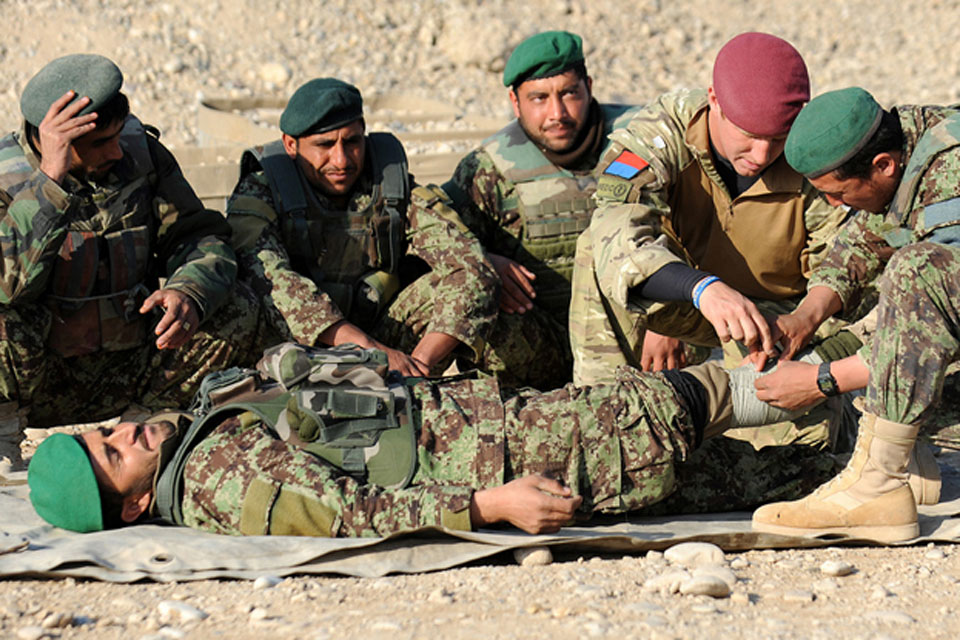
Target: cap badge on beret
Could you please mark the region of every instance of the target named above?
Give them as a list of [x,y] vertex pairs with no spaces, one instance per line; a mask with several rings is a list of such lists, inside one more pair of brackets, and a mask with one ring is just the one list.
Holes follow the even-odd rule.
[[539,79],[559,74],[584,60],[581,36],[565,31],[547,31],[535,35],[525,40],[516,47],[507,61],[503,74],[503,85],[508,87],[530,79]]
[[355,86],[334,78],[318,78],[309,81],[297,89],[289,100],[280,118],[279,125],[282,132],[293,137],[299,137],[305,134],[321,133],[339,128],[363,117],[363,104],[360,92]]
[[813,99],[802,109],[794,122],[787,139],[784,151],[787,161],[793,169],[809,178],[816,178],[843,165],[861,150],[869,142],[880,125],[883,110],[870,93],[860,87],[850,87],[825,93]]
[[55,59],[42,68],[27,84],[21,95],[20,105],[22,114],[29,124],[38,126],[45,116],[51,105],[69,91],[74,91],[76,95],[74,99],[89,97],[91,102],[77,114],[84,115],[95,111],[115,97],[120,91],[123,81],[122,73],[115,63],[103,56],[94,54],[73,54]]

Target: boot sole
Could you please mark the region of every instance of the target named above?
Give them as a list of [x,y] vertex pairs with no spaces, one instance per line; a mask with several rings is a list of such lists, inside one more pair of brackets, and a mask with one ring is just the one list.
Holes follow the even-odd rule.
[[816,537],[836,534],[888,543],[908,541],[919,537],[919,523],[913,523],[901,525],[885,525],[834,527],[818,529],[814,529],[784,526],[766,523],[754,522],[752,526],[753,531],[801,537]]

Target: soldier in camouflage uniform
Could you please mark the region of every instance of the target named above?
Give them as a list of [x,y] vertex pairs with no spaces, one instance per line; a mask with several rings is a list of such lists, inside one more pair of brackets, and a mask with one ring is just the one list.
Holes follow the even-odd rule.
[[960,297],[960,114],[953,108],[901,106],[886,112],[866,90],[852,88],[827,93],[813,100],[797,118],[786,144],[786,159],[833,202],[863,210],[846,228],[810,280],[808,293],[794,313],[777,319],[779,329],[796,347],[804,344],[820,322],[836,313],[852,313],[875,282],[878,298],[875,333],[856,355],[820,367],[819,371],[800,363],[783,363],[778,371],[757,381],[760,396],[782,406],[801,406],[836,389],[842,391],[867,386],[865,410],[854,455],[840,477],[799,502],[767,505],[754,514],[755,530],[804,535],[839,533],[888,541],[906,540],[918,535],[917,512],[903,481],[919,428],[929,420],[940,399],[946,368],[960,356],[960,319],[954,301]]
[[[548,393],[501,390],[495,378],[401,381],[334,364],[311,366],[309,349],[288,343],[269,350],[256,369],[285,384],[273,411],[241,380],[231,388],[245,389],[184,431],[163,417],[145,424],[126,423],[76,436],[57,434],[42,442],[30,464],[31,499],[39,514],[52,524],[77,531],[100,530],[159,514],[178,524],[231,535],[382,536],[432,525],[464,530],[505,521],[533,533],[554,531],[575,517],[642,510],[670,496],[669,509],[709,511],[740,508],[773,495],[790,495],[835,472],[832,460],[800,447],[769,449],[762,457],[741,459],[732,441],[712,437],[740,419],[731,396],[742,395],[735,380],[714,363],[652,374],[622,367],[614,382],[580,390],[570,385]],[[328,408],[344,401],[351,380],[360,394],[401,393],[405,400],[394,405],[402,423],[382,433],[396,433],[411,424],[409,435],[368,449],[366,473],[347,473],[344,450],[321,452],[289,437],[291,427],[301,435],[317,426],[314,419],[305,431],[306,405],[319,417],[320,430],[343,430],[348,423],[335,421]],[[373,466],[382,454],[387,461],[401,460],[398,471]],[[671,496],[680,480],[698,483]],[[314,386],[294,387],[308,376]],[[370,431],[372,416],[359,427]]]
[[158,132],[129,114],[128,100],[120,91],[123,76],[114,63],[98,55],[72,55],[52,61],[30,80],[21,97],[24,127],[0,140],[0,230],[3,266],[0,288],[0,455],[14,465],[20,464],[19,444],[26,422],[39,427],[61,424],[66,420],[96,421],[116,415],[134,401],[152,409],[181,405],[195,393],[197,382],[208,372],[262,351],[254,338],[258,316],[253,295],[229,297],[236,273],[235,255],[225,241],[231,231],[218,213],[206,210],[183,177],[172,155],[158,141]]
[[681,90],[663,95],[610,136],[611,143],[598,164],[597,210],[578,243],[574,268],[570,326],[575,384],[591,384],[607,379],[618,364],[641,366],[641,346],[647,329],[711,348],[731,339],[770,355],[775,342],[761,311],[782,312],[793,308],[818,255],[845,218],[845,211],[830,206],[780,157],[789,125],[809,96],[808,72],[799,54],[789,43],[768,34],[745,33],[723,46],[715,61],[712,86],[707,90]]
[[450,196],[463,221],[478,238],[503,283],[499,315],[478,366],[497,375],[506,386],[529,385],[541,389],[554,388],[570,381],[572,365],[567,329],[572,268],[576,239],[589,222],[597,180],[593,172],[610,132],[631,117],[637,109],[597,102],[592,96],[592,80],[586,71],[580,36],[562,31],[549,31],[532,36],[516,47],[505,66],[503,77],[516,119],[464,158],[443,188]]
[[483,349],[483,340],[496,316],[497,278],[481,249],[437,188],[417,187],[408,172],[402,144],[387,133],[366,134],[360,92],[354,87],[336,79],[324,78],[308,81],[293,94],[280,119],[282,140],[244,152],[240,179],[226,206],[241,270],[240,281],[249,281],[265,302],[268,315],[286,338],[309,346],[351,343],[387,351],[392,369],[409,376],[442,373],[457,348],[473,360]]

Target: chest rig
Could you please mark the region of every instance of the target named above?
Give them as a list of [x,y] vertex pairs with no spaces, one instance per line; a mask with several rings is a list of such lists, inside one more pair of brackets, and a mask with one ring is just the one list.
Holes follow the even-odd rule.
[[405,251],[406,212],[410,199],[409,176],[405,152],[399,140],[387,132],[367,134],[366,160],[373,184],[369,202],[358,210],[338,211],[326,207],[279,141],[245,151],[241,161],[241,176],[262,169],[268,180],[278,215],[283,241],[295,270],[310,278],[332,298],[347,318],[365,330],[370,328],[378,315],[389,303],[399,288],[399,262]]

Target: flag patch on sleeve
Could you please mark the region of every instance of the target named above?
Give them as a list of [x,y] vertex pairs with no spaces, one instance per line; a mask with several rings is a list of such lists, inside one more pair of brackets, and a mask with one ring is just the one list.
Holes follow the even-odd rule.
[[649,165],[649,163],[635,154],[625,149],[604,171],[603,174],[613,175],[628,180],[633,178],[641,171]]

